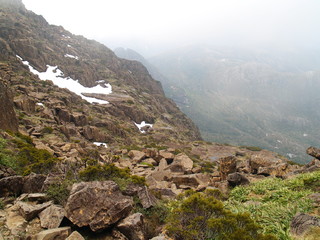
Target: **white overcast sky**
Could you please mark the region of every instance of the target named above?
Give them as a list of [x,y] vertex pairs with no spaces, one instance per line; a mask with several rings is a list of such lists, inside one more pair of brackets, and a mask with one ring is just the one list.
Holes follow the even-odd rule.
[[173,47],[180,45],[203,43],[208,43],[222,45],[274,45],[311,48],[320,48],[320,0],[89,0],[22,0],[28,9],[44,16],[49,23],[62,26],[73,33],[83,35],[88,38],[95,39],[104,43],[111,48],[120,46],[124,47],[147,46],[160,49]]

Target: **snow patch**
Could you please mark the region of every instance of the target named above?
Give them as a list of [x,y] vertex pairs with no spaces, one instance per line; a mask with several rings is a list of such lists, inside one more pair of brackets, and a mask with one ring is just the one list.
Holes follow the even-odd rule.
[[36,105],[44,107],[44,104],[39,102],[40,103],[36,103]]
[[278,143],[282,143],[282,141],[278,140],[277,141]]
[[93,142],[93,144],[97,146],[101,146],[107,148],[108,147],[106,143],[100,142]]
[[141,133],[145,133],[145,132],[142,128],[146,126],[148,126],[152,128],[153,126],[153,124],[147,123],[144,121],[143,121],[139,124],[134,122],[134,123],[138,128]]
[[67,39],[70,39],[71,37],[70,36],[63,35],[61,36]]
[[65,78],[63,73],[57,66],[53,66],[47,65],[47,69],[46,72],[39,72],[30,65],[28,61],[23,61],[23,60],[20,56],[16,55],[22,62],[24,64],[28,66],[30,71],[31,72],[36,75],[42,80],[49,80],[53,81],[54,84],[61,88],[66,88],[72,92],[73,92],[78,95],[83,99],[91,103],[107,104],[110,102],[103,100],[98,99],[91,97],[87,97],[82,94],[85,93],[108,94],[112,93],[112,88],[110,84],[103,84],[103,86],[99,85],[90,88],[88,87],[84,87],[84,86],[80,84],[78,80],[75,80],[69,77]]
[[77,56],[72,55],[68,54],[65,54],[64,57],[71,58],[78,60],[80,58]]
[[66,46],[71,48],[72,46],[68,44],[68,45]]
[[309,135],[305,133],[304,132],[303,137],[307,137]]

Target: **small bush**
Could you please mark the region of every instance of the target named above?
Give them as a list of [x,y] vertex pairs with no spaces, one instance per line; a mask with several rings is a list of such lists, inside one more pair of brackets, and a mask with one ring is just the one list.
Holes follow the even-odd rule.
[[185,195],[180,196],[180,200],[174,202],[168,217],[166,227],[170,236],[177,240],[207,240],[212,239],[221,240],[244,239],[248,240],[263,239],[277,239],[270,235],[265,235],[261,233],[261,227],[254,223],[254,222],[246,213],[236,214],[232,213],[224,208],[223,203],[210,194],[187,191]]
[[49,186],[47,190],[45,191],[50,199],[54,200],[55,203],[64,206],[66,203],[69,196],[71,187],[73,183],[74,182],[65,180],[60,183],[56,183]]
[[51,134],[53,132],[53,128],[51,127],[44,127],[41,132],[43,133],[41,134]]
[[121,169],[117,167],[113,164],[107,164],[105,165],[101,165],[89,166],[87,167],[83,170],[79,172],[79,176],[81,180],[86,181],[91,181],[100,180],[98,181],[111,180],[118,181],[119,183],[119,179],[122,179],[126,181],[124,182],[120,182],[120,186],[128,185],[130,183],[134,183],[142,185],[145,185],[146,182],[144,177],[134,176],[136,175],[130,175],[130,171],[128,168],[124,169]]

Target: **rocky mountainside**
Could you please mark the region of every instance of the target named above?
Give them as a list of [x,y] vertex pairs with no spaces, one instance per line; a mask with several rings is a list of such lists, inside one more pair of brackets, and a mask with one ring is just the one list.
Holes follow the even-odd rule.
[[[7,8],[5,4],[1,12],[1,58],[3,65],[7,63],[8,72],[13,71],[16,76],[11,76],[12,85],[24,84],[27,88],[22,91],[16,91],[25,102],[42,103],[45,107],[46,112],[59,111],[66,125],[76,127],[80,125],[86,125],[87,121],[99,128],[100,134],[109,142],[116,141],[117,137],[130,141],[130,136],[135,134],[126,134],[123,128],[139,135],[140,133],[134,122],[139,124],[143,121],[152,124],[155,137],[161,138],[164,133],[168,132],[173,138],[195,140],[200,138],[199,132],[191,121],[182,114],[173,102],[165,97],[160,83],[152,79],[146,70],[140,63],[117,58],[111,50],[99,43],[79,36],[75,36],[60,27],[49,25],[42,17],[24,9],[23,5]],[[63,74],[63,78],[71,78],[85,87],[89,88],[94,86],[112,84],[112,94],[105,94],[90,92],[84,95],[92,98],[110,102],[109,104],[95,104],[91,109],[91,104],[81,99],[69,91],[64,91],[64,102],[61,102],[61,93],[55,93],[59,90],[52,85],[53,89],[47,87],[48,82],[39,81],[39,86],[35,87],[36,76],[30,73],[28,68],[21,63],[26,60],[35,71],[43,73],[55,65]],[[81,112],[86,112],[86,119],[81,124],[72,122],[72,115],[76,115],[81,119]],[[59,101],[59,109],[50,109],[51,103],[58,107],[57,101]],[[25,75],[23,79],[18,79],[21,75]],[[52,80],[48,75],[44,77]],[[50,117],[54,118],[55,114]],[[88,106],[92,111],[88,110]]]
[[246,48],[248,49],[208,46],[190,46],[159,55],[147,60],[154,66],[166,77],[163,85],[167,96],[173,99],[179,106],[199,127],[204,140],[240,145],[253,145],[275,151],[298,162],[304,163],[307,158],[303,150],[310,145],[319,145],[319,131],[315,131],[319,126],[319,111],[316,106],[320,103],[317,92],[319,85],[320,53],[315,51],[289,50],[268,48],[264,49]]
[[[21,1],[0,0],[0,130],[0,239],[92,239],[111,240],[182,239],[174,228],[185,229],[173,219],[179,216],[177,203],[183,203],[183,198],[209,196],[210,210],[219,208],[221,226],[229,228],[223,222],[235,222],[234,228],[241,231],[248,239],[256,239],[272,232],[267,227],[258,225],[249,216],[231,212],[223,207],[222,200],[226,200],[233,187],[271,179],[289,179],[301,173],[316,172],[305,182],[312,185],[319,176],[317,170],[320,166],[318,148],[309,148],[308,153],[317,158],[306,166],[300,166],[273,152],[251,147],[238,147],[201,141],[199,132],[195,126],[177,107],[173,102],[165,97],[160,84],[151,78],[146,69],[139,62],[120,59],[108,48],[98,43],[70,33],[60,27],[50,25],[41,17],[25,9]],[[314,190],[299,195],[299,199],[308,203],[304,209],[298,200],[287,215],[286,230],[293,214],[299,211],[306,213],[311,209],[316,209],[318,205],[311,207],[310,195]],[[200,236],[203,229],[192,232]],[[235,234],[231,232],[222,234]]]

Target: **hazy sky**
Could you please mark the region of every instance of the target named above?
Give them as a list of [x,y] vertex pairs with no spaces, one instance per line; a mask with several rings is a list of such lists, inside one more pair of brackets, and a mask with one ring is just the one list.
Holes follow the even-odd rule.
[[320,0],[89,0],[22,0],[28,9],[44,16],[50,24],[61,25],[74,34],[81,34],[88,38],[97,40],[104,43],[111,48],[121,46],[141,49],[135,49],[142,51],[141,46],[152,48],[161,49],[190,44],[205,43],[224,45],[276,45],[293,47],[320,48]]

